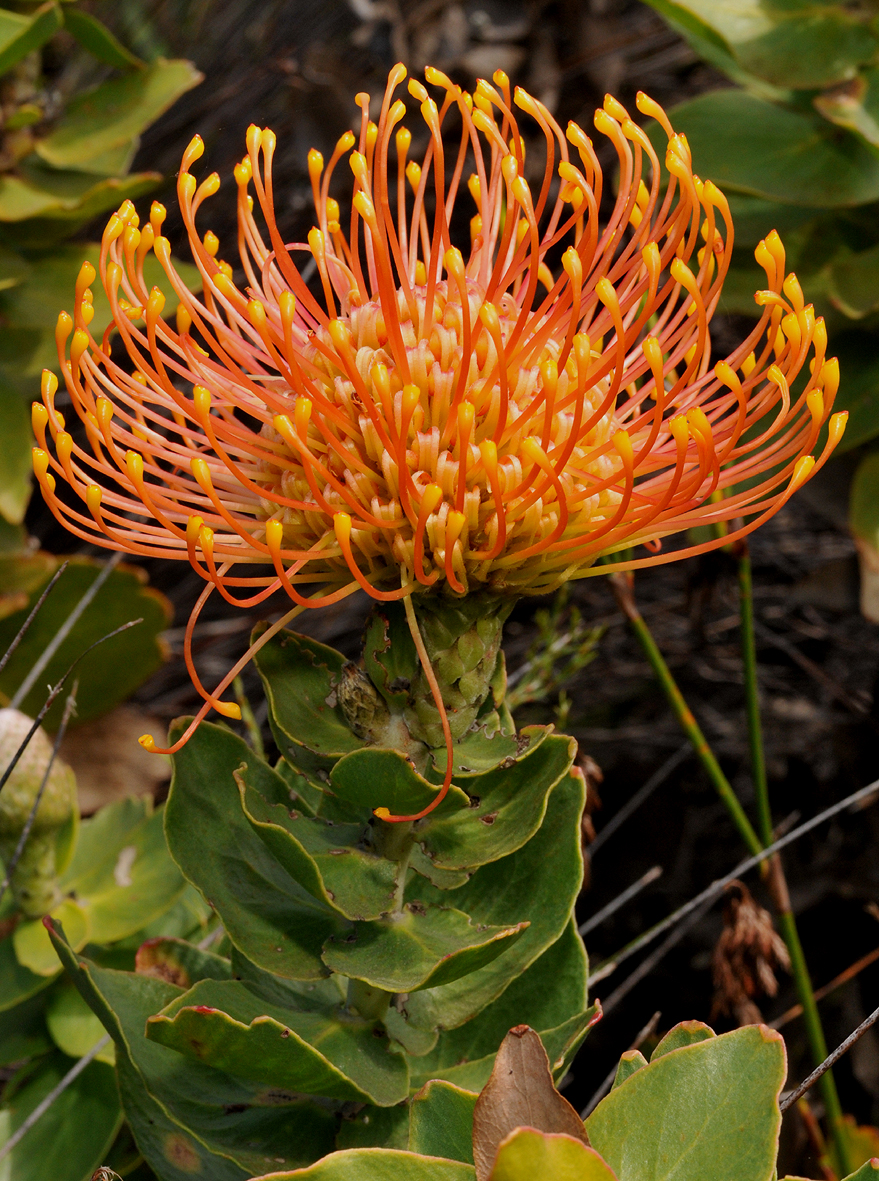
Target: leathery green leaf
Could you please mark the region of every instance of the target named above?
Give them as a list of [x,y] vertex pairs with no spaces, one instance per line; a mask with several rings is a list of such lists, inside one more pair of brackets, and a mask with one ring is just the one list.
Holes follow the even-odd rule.
[[[41,976],[52,977],[58,974],[59,964],[42,919],[35,919],[17,924],[11,938],[11,942],[20,965]],[[84,946],[90,936],[87,912],[71,899],[65,899],[50,912],[52,919],[63,924],[68,931],[71,944],[78,950]]]
[[47,987],[51,982],[52,977],[39,975],[29,970],[18,961],[11,938],[0,939],[0,1013],[6,1014]]
[[376,1148],[360,1148],[336,1152],[313,1165],[293,1172],[272,1172],[251,1181],[475,1181],[474,1167],[457,1162],[426,1157],[405,1151]]
[[477,1093],[440,1080],[432,1080],[426,1084],[412,1097],[409,1107],[409,1150],[427,1156],[441,1157],[473,1165],[472,1137],[473,1133],[473,1111],[478,1097]]
[[575,740],[562,736],[548,735],[544,732],[523,757],[508,766],[502,766],[465,781],[474,806],[445,815],[440,808],[427,816],[416,830],[416,839],[424,855],[440,870],[461,871],[500,859],[520,848],[537,832],[545,815],[549,793],[570,769],[576,750]]
[[5,9],[0,16],[0,74],[4,74],[28,54],[40,48],[61,28],[63,20],[59,4],[50,2],[43,5],[30,15],[24,16]]
[[879,1178],[879,1158],[872,1158],[863,1165],[855,1172],[849,1175],[844,1181],[877,1181]]
[[650,1060],[654,1061],[673,1050],[713,1038],[717,1035],[703,1022],[692,1020],[678,1023],[661,1039],[654,1049]]
[[[344,755],[334,766],[330,776],[332,792],[339,798],[362,809],[367,813],[378,807],[385,807],[392,815],[409,815],[419,812],[432,803],[440,789],[439,785],[431,783],[417,772],[411,761],[398,751],[376,747],[367,747]],[[445,816],[470,809],[471,801],[466,793],[453,784],[432,815],[438,813]]]
[[[56,1046],[71,1058],[77,1059],[89,1052],[104,1035],[104,1029],[97,1017],[82,999],[72,982],[62,978],[55,986],[49,996],[46,1008],[46,1023]],[[115,1059],[113,1044],[109,1043],[97,1056],[98,1060],[112,1066]]]
[[323,949],[323,961],[335,971],[389,992],[401,993],[442,986],[478,970],[502,954],[525,930],[527,923],[506,926],[476,925],[461,911],[441,906],[427,906],[411,900],[401,912],[374,923],[355,923],[353,932],[331,937]]
[[552,1048],[548,1045],[546,1031],[554,1030],[588,1012],[587,987],[588,965],[582,941],[577,932],[575,921],[571,918],[560,938],[545,951],[532,966],[514,979],[500,997],[463,1025],[445,1031],[430,1052],[411,1063],[414,1085],[420,1085],[432,1078],[448,1078],[462,1086],[478,1090],[490,1074],[497,1049],[510,1028],[516,1025],[529,1025],[540,1033],[555,1073],[558,1051],[554,1037]]
[[184,93],[199,83],[204,76],[188,61],[158,59],[145,69],[133,71],[104,83],[73,100],[47,137],[37,143],[36,150],[43,160],[56,169],[76,168],[90,170],[94,162],[113,150],[127,145]]
[[[101,1062],[92,1062],[65,1090],[15,1147],[3,1163],[3,1177],[20,1181],[83,1181],[101,1164],[118,1130],[121,1120],[120,1104],[112,1068]],[[50,1057],[0,1111],[0,1148],[9,1139],[36,1107],[61,1080],[73,1064],[71,1059],[57,1053]]]
[[90,14],[80,11],[70,4],[64,12],[64,25],[76,39],[96,58],[119,69],[144,68],[146,64],[127,49],[107,27]]
[[7,380],[5,374],[0,370],[0,474],[0,516],[10,523],[17,524],[22,521],[30,497],[31,487],[31,454],[32,438],[27,405],[14,381]]
[[147,1037],[236,1077],[301,1093],[388,1106],[401,1102],[408,1095],[408,1071],[403,1057],[390,1051],[387,1037],[376,1037],[374,1023],[348,1020],[341,1010],[305,1013],[266,1003],[237,981],[203,980],[147,1022]]
[[91,941],[97,943],[117,942],[141,930],[168,910],[184,891],[186,882],[168,852],[164,837],[161,810],[152,811],[152,801],[127,799],[110,805],[83,824],[74,860],[62,881],[62,888],[71,888],[88,915]]
[[244,813],[254,830],[288,873],[314,897],[350,920],[369,920],[377,918],[391,909],[396,891],[398,868],[397,864],[379,856],[361,844],[369,830],[363,824],[335,824],[322,818],[304,816],[283,804],[271,804],[248,782],[253,773],[249,766],[235,772]]
[[[860,137],[832,125],[817,114],[791,110],[738,90],[726,89],[702,95],[670,110],[668,115],[675,130],[686,135],[692,153],[694,171],[721,186],[799,206],[842,207],[863,204],[879,199],[879,158]],[[651,135],[663,159],[667,142],[664,133],[651,129]]]
[[78,990],[114,1038],[120,1091],[125,1111],[141,1152],[163,1181],[190,1181],[194,1173],[214,1181],[242,1181],[281,1163],[293,1169],[332,1149],[335,1119],[331,1111],[280,1088],[267,1088],[235,1079],[145,1038],[145,1022],[182,992],[164,980],[101,968],[74,954],[57,931],[53,934],[55,946]]
[[45,1010],[45,998],[38,995],[12,1007],[0,1010],[0,1066],[6,1067],[12,1064],[45,1054],[52,1049],[52,1041],[48,1034],[44,1018]]
[[543,1133],[532,1128],[520,1128],[511,1133],[500,1145],[489,1181],[533,1181],[540,1177],[552,1178],[552,1181],[617,1181],[614,1172],[595,1150],[588,1147],[580,1141],[564,1134]]
[[585,1124],[592,1145],[625,1181],[702,1181],[709,1175],[713,1181],[769,1181],[774,1171],[781,1117],[777,1101],[787,1070],[782,1036],[764,1026],[750,1026],[673,1050],[637,1071],[601,1101]]
[[442,891],[422,880],[412,879],[407,890],[408,899],[453,906],[469,915],[475,924],[509,926],[528,921],[530,925],[515,945],[497,960],[460,980],[414,994],[405,1005],[412,1024],[425,1028],[454,1029],[481,1011],[562,935],[569,921],[582,879],[582,858],[579,826],[583,803],[583,780],[565,775],[550,794],[543,824],[530,841],[514,853],[479,868],[466,884],[454,890]]
[[[219,913],[230,939],[247,957],[266,970],[291,979],[319,979],[327,974],[319,953],[328,936],[344,928],[342,918],[317,901],[286,872],[253,829],[243,813],[235,773],[244,765],[255,769],[259,764],[262,783],[277,782],[278,803],[289,797],[285,783],[271,771],[239,737],[221,727],[204,722],[174,758],[174,774],[165,811],[165,830],[171,854],[185,875]],[[174,723],[172,738],[184,723]]]
[[[328,703],[335,700],[334,691],[341,677],[345,657],[333,649],[292,631],[280,632],[255,655],[254,662],[262,678],[268,704],[271,726],[280,750],[287,760],[306,769],[329,768],[345,753],[361,748],[364,744],[349,729],[340,705]],[[252,641],[258,638],[266,628],[259,624],[252,633]]]
[[[129,696],[166,658],[161,634],[170,623],[171,605],[160,593],[145,585],[146,576],[139,568],[120,566],[113,571],[48,664],[38,682],[20,705],[23,712],[35,717],[45,699],[45,684],[55,684],[87,647],[125,623],[139,618],[144,621],[85,655],[78,665],[77,720],[81,722],[100,716]],[[102,570],[103,563],[79,556],[71,558],[69,566],[0,675],[0,692],[11,696],[28,674],[38,655],[47,647],[61,625]],[[6,650],[43,587],[34,589],[26,607],[0,621],[0,650]],[[46,716],[44,726],[52,732],[60,723],[65,698],[62,694]]]

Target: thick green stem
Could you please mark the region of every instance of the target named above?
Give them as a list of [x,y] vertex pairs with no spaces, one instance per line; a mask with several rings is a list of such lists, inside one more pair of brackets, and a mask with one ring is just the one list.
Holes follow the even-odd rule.
[[[773,842],[773,825],[766,770],[759,699],[751,565],[748,547],[744,540],[737,547],[741,634],[750,752],[760,835],[765,847]],[[816,1065],[824,1061],[828,1051],[812,983],[793,913],[780,856],[772,858],[769,882],[778,915],[779,928],[787,946],[811,1053]],[[839,1168],[844,1177],[852,1171],[844,1129],[842,1110],[832,1071],[827,1070],[819,1082]]]
[[379,821],[375,831],[375,849],[382,857],[398,863],[397,880],[394,902],[394,913],[398,914],[402,911],[409,872],[409,861],[414,844],[415,837],[413,823],[395,823]]

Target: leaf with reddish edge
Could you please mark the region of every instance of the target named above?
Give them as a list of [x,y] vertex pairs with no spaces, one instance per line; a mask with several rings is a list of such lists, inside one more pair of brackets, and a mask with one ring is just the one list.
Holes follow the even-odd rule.
[[403,1056],[390,1052],[387,1037],[376,1037],[376,1023],[351,1018],[339,1008],[318,1012],[302,1012],[264,1002],[238,980],[203,980],[147,1021],[146,1037],[233,1076],[299,1093],[390,1106],[402,1101],[408,1094],[408,1070]]
[[616,1181],[616,1175],[599,1154],[579,1140],[565,1134],[540,1132],[530,1128],[518,1128],[501,1143],[494,1169],[484,1181],[535,1181],[539,1178],[546,1178],[552,1181]]
[[401,1150],[374,1148],[359,1148],[335,1152],[309,1167],[291,1172],[275,1172],[252,1178],[251,1181],[474,1181],[474,1172],[472,1166],[446,1159],[432,1158]]
[[747,1026],[732,1032],[678,1047],[642,1067],[601,1101],[585,1122],[591,1144],[625,1181],[705,1181],[769,1181],[774,1173],[781,1117],[777,1102],[786,1074],[786,1058],[782,1036],[764,1026]]

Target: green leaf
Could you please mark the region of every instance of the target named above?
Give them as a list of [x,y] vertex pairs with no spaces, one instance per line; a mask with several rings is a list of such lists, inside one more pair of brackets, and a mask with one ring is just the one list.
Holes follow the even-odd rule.
[[[803,206],[797,206],[746,194],[730,192],[726,194],[735,230],[735,247],[747,247],[751,252],[774,228],[781,235],[790,254],[790,235],[816,217],[816,209]],[[759,311],[753,299],[754,292],[764,288],[766,283],[765,272],[754,263],[753,273],[760,277],[748,294],[751,301],[747,311],[756,316]]]
[[204,76],[188,61],[159,59],[146,68],[106,82],[73,100],[47,137],[36,144],[37,154],[53,168],[101,172],[100,158],[112,150],[126,147],[182,95],[201,81]]
[[[126,622],[140,618],[143,622],[98,647],[82,659],[75,670],[78,683],[76,720],[80,723],[102,715],[130,696],[141,683],[164,662],[165,650],[160,636],[170,622],[172,611],[167,598],[145,585],[146,575],[139,567],[117,566],[85,610],[19,708],[34,717],[46,698],[46,684],[56,684],[75,659],[90,645]],[[104,564],[89,558],[75,556],[0,676],[0,692],[10,698],[53,637],[100,572]],[[26,607],[0,621],[0,650],[6,650],[43,587],[33,590]],[[46,716],[44,725],[50,732],[58,727],[65,701],[62,695]]]
[[[410,760],[399,751],[374,747],[365,747],[342,756],[333,768],[330,777],[332,791],[339,798],[368,813],[378,807],[385,807],[394,815],[409,815],[421,811],[436,798],[440,786],[431,783],[416,771]],[[470,809],[470,797],[453,784],[443,801],[435,809],[442,814]]]
[[[94,1060],[65,1090],[15,1147],[4,1163],[4,1175],[19,1181],[83,1181],[101,1164],[120,1126],[121,1114],[118,1094],[112,1068]],[[57,1054],[52,1056],[0,1111],[0,1148],[35,1108],[61,1080],[73,1064],[69,1058]]]
[[[879,199],[879,157],[858,136],[835,127],[816,114],[786,109],[739,90],[729,89],[706,94],[669,110],[669,117],[676,131],[685,134],[692,152],[694,170],[704,179],[712,179],[722,190],[726,188],[802,207],[843,207],[863,204]],[[664,160],[667,140],[657,127],[649,132]]]
[[185,881],[168,853],[163,831],[161,810],[152,812],[151,799],[126,799],[105,807],[83,825],[74,859],[62,881],[62,887],[73,890],[89,919],[91,941],[97,943],[115,942],[139,931],[166,912],[183,893]]
[[376,1038],[374,1022],[354,1021],[339,1012],[307,1013],[267,1004],[236,980],[200,982],[147,1022],[147,1037],[238,1078],[305,1094],[389,1106],[399,1103],[408,1095],[408,1071],[403,1057],[389,1051],[387,1038]]
[[597,1152],[580,1141],[564,1134],[543,1133],[530,1128],[522,1128],[514,1131],[500,1145],[489,1181],[533,1181],[541,1177],[550,1178],[554,1181],[616,1181],[616,1175]]
[[[260,760],[242,739],[220,726],[203,723],[174,758],[174,774],[165,813],[165,830],[170,851],[183,873],[217,910],[231,940],[247,957],[266,970],[290,979],[319,979],[327,973],[319,954],[327,936],[344,928],[337,914],[313,898],[285,871],[253,829],[243,813],[235,774],[243,764],[254,767]],[[178,734],[183,723],[175,723],[172,734]]]
[[241,1181],[281,1165],[294,1169],[331,1150],[336,1119],[330,1111],[279,1088],[265,1088],[234,1079],[144,1038],[146,1020],[182,993],[177,987],[153,978],[101,968],[74,954],[56,932],[54,938],[56,948],[78,989],[115,1040],[120,1094],[140,1151],[163,1181],[190,1181],[194,1172],[213,1181]]
[[427,1082],[412,1098],[409,1107],[409,1150],[426,1156],[441,1157],[473,1165],[472,1135],[473,1131],[473,1111],[478,1097],[476,1093],[440,1080]]
[[653,1051],[650,1061],[654,1061],[666,1054],[682,1047],[698,1043],[716,1037],[715,1033],[705,1024],[699,1021],[692,1020],[678,1023],[659,1042]]
[[11,937],[0,939],[0,1014],[7,1014],[49,986],[52,977],[42,976],[32,972],[18,961]]
[[[12,934],[11,940],[17,959],[21,965],[37,975],[50,978],[58,975],[59,967],[57,957],[42,919],[37,919],[19,923]],[[63,924],[68,931],[71,944],[77,950],[85,945],[89,936],[88,918],[84,909],[71,899],[65,899],[50,912],[52,919]]]
[[475,1090],[480,1089],[490,1074],[498,1047],[512,1026],[529,1025],[540,1032],[555,1072],[559,1052],[553,1038],[552,1053],[547,1045],[546,1031],[558,1029],[587,1012],[587,993],[586,984],[588,969],[584,947],[572,918],[559,939],[521,975],[514,979],[500,997],[484,1008],[471,1020],[454,1029],[445,1030],[433,1049],[422,1058],[411,1063],[414,1085],[420,1085],[432,1078],[445,1078]]
[[731,48],[717,32],[682,5],[668,0],[646,0],[663,18],[663,19],[689,43],[699,57],[742,87],[771,101],[788,101],[792,94],[788,89],[774,86],[744,69],[733,55]]
[[396,712],[400,713],[408,706],[410,684],[420,667],[416,649],[403,610],[399,604],[383,604],[376,607],[367,625],[364,640],[363,661],[366,672],[389,706]]
[[366,1105],[344,1115],[336,1140],[336,1150],[367,1148],[386,1148],[406,1151],[409,1147],[409,1108],[402,1104],[391,1108],[382,1108]]
[[630,1181],[705,1181],[752,1181],[773,1176],[781,1118],[777,1101],[787,1071],[782,1036],[763,1026],[750,1026],[671,1051],[639,1070],[602,1100],[586,1122],[590,1142],[620,1177]]
[[647,1060],[639,1050],[627,1050],[621,1056],[612,1085],[612,1090],[619,1086],[638,1070],[647,1065]]
[[879,69],[873,68],[861,72],[845,86],[829,90],[813,98],[813,105],[827,119],[838,126],[847,128],[857,133],[874,147],[879,146]]
[[[420,848],[433,865],[442,870],[464,870],[503,858],[524,845],[539,828],[545,815],[550,792],[569,771],[576,751],[575,740],[559,735],[547,736],[548,728],[533,727],[534,733],[523,732],[520,744],[527,752],[509,766],[502,766],[466,781],[467,790],[476,805],[447,814],[442,805],[425,819],[416,836]],[[530,748],[524,744],[533,738]]]
[[837,449],[837,453],[842,453],[871,440],[879,434],[879,357],[874,346],[872,336],[860,331],[851,331],[834,335],[834,352],[839,356],[840,372],[844,376],[834,404],[834,411],[848,410],[849,418],[843,438]]
[[[105,1031],[98,1018],[86,1004],[73,984],[63,978],[52,990],[46,1006],[46,1025],[57,1047],[70,1057],[77,1059],[88,1053],[103,1036]],[[112,1043],[98,1053],[98,1060],[112,1066],[116,1060]]]
[[[261,676],[269,708],[269,718],[279,749],[288,761],[307,770],[330,769],[341,756],[365,745],[349,730],[341,706],[327,703],[335,700],[335,689],[340,679],[345,660],[340,653],[307,637],[283,630],[254,656],[254,662]],[[258,625],[252,634],[252,641],[259,637],[268,625]]]
[[833,302],[847,316],[853,319],[860,319],[879,307],[879,245],[866,250],[845,255],[829,267],[829,295]]
[[274,1172],[264,1178],[253,1178],[253,1181],[293,1181],[474,1181],[476,1175],[472,1167],[461,1163],[421,1156],[407,1151],[377,1148],[359,1148],[336,1152],[313,1165],[295,1172]]
[[877,610],[877,583],[879,579],[879,452],[873,451],[863,458],[856,469],[852,482],[849,504],[849,523],[859,554],[861,573],[861,608],[867,618],[875,621]]
[[14,383],[8,381],[0,368],[0,515],[10,523],[17,524],[22,521],[30,497],[31,485],[31,449],[33,441],[27,404]]
[[8,10],[0,11],[0,74],[5,74],[18,62],[28,54],[38,49],[50,39],[62,26],[63,22],[61,11],[57,3],[46,3],[28,18]]
[[[399,869],[397,863],[378,856],[369,849],[359,846],[365,832],[363,824],[333,824],[321,818],[304,816],[282,803],[270,804],[250,782],[254,776],[253,766],[245,766],[235,772],[245,815],[255,831],[285,870],[313,897],[350,920],[372,920],[388,912],[393,906]],[[262,764],[263,774],[275,774]]]
[[90,14],[71,6],[64,11],[64,25],[81,45],[93,56],[99,60],[119,69],[146,68],[146,63],[129,51],[107,27]]
[[868,1161],[857,1170],[844,1179],[844,1181],[879,1181],[879,1159],[875,1158]]
[[[6,1067],[43,1054],[52,1049],[52,1041],[48,1035],[44,1018],[45,999],[38,995],[13,1007],[0,1011],[0,1067]],[[6,982],[0,980],[0,988]]]
[[93,173],[69,170],[57,171],[41,164],[34,153],[19,164],[19,174],[0,174],[0,223],[11,223],[3,236],[7,245],[44,249],[60,236],[69,236],[79,226],[111,208],[115,209],[126,199],[134,200],[155,188],[162,178],[159,173],[149,172],[100,179]]
[[780,87],[815,89],[832,86],[852,77],[859,66],[872,60],[878,44],[869,24],[856,14],[810,0],[793,0],[787,3],[767,3],[760,0],[725,0],[721,5],[714,0],[678,0],[671,8],[713,33],[733,55],[742,69]]
[[406,1007],[411,1022],[421,1028],[455,1029],[492,1001],[562,935],[570,919],[582,877],[579,825],[583,802],[583,781],[564,776],[551,794],[542,826],[531,840],[517,852],[480,868],[466,884],[453,891],[440,891],[428,883],[413,878],[406,896],[439,905],[452,905],[470,916],[475,924],[510,926],[526,921],[531,924],[507,954],[461,980],[445,986],[420,992],[409,998]]
[[454,909],[412,901],[406,904],[402,912],[372,923],[355,923],[353,932],[332,936],[324,947],[322,960],[333,970],[389,992],[412,993],[421,989],[438,987],[477,971],[507,950],[524,932],[528,922],[507,926],[475,925],[467,914]]

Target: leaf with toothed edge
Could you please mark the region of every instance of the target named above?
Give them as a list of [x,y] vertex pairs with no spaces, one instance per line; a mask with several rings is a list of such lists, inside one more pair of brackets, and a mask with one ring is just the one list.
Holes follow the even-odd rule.
[[81,994],[113,1037],[116,1048],[117,1070],[124,1107],[140,1150],[162,1181],[190,1181],[194,1172],[216,1181],[243,1181],[282,1162],[290,1169],[300,1167],[332,1149],[336,1120],[331,1109],[279,1088],[266,1088],[231,1077],[145,1038],[146,1020],[182,994],[182,990],[160,979],[101,968],[72,952],[59,929],[50,931],[57,953]]
[[[286,872],[253,829],[243,813],[235,774],[245,764],[262,785],[261,794],[280,802],[290,798],[285,782],[238,737],[223,727],[204,722],[174,758],[174,773],[165,812],[165,830],[171,854],[184,874],[219,912],[230,939],[247,957],[265,969],[291,979],[319,979],[327,974],[319,955],[326,938],[345,927],[339,914],[316,900]],[[171,742],[185,724],[185,719],[171,727]]]
[[147,1037],[235,1077],[304,1094],[389,1106],[401,1102],[408,1094],[408,1071],[403,1056],[390,1052],[387,1037],[375,1037],[375,1023],[350,1018],[340,1009],[307,1013],[265,1003],[238,981],[201,981],[146,1022]]

